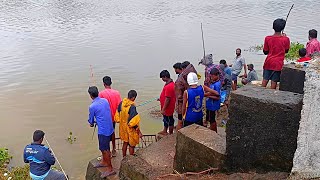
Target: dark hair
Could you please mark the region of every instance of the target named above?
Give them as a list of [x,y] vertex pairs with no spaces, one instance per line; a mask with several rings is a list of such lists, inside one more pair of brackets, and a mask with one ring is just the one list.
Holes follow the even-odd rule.
[[306,56],[307,52],[305,48],[301,48],[300,50],[299,48],[299,56],[302,57]]
[[317,38],[317,30],[313,29],[311,30],[309,30],[309,36],[312,38]]
[[239,48],[237,48],[236,51],[239,50],[240,52],[240,54],[242,50]]
[[222,61],[221,59],[219,64],[224,64],[225,65],[226,64],[226,60],[222,59]]
[[185,61],[181,64],[181,68],[184,69],[189,65],[190,65],[190,62],[189,61]]
[[273,28],[275,31],[276,32],[281,32],[283,29],[284,31],[284,29],[286,25],[286,21],[283,19],[279,19],[281,18],[277,19],[273,22]]
[[94,98],[98,97],[99,93],[98,88],[95,86],[91,86],[90,88],[89,86],[88,93]]
[[111,78],[112,77],[106,76],[104,77],[103,78],[103,83],[108,86],[111,86],[112,83]]
[[254,69],[254,65],[252,64],[250,64],[246,65],[252,69]]
[[181,65],[182,65],[179,61],[177,64],[176,62],[173,66],[174,69],[178,69],[182,70]]
[[130,90],[128,93],[128,99],[135,98],[137,97],[137,92],[134,90]]
[[210,72],[211,75],[219,75],[220,73],[218,69],[216,68],[212,68]]
[[170,78],[170,74],[167,70],[163,70],[162,72],[161,70],[160,77],[161,78]]
[[35,142],[39,141],[44,137],[45,133],[41,130],[36,130],[33,134],[33,141]]

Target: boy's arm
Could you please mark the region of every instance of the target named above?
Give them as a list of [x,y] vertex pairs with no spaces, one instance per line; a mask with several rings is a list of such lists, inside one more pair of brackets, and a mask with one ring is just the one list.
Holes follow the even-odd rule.
[[215,100],[220,100],[220,97],[216,96],[206,96],[209,98]]
[[114,121],[117,123],[120,123],[120,113],[122,104],[120,101],[120,104],[119,104],[114,117]]
[[94,125],[94,111],[92,107],[89,107],[89,116],[88,121],[91,127],[95,126]]
[[205,92],[208,93],[208,91],[211,95],[215,96],[219,96],[219,93],[216,91],[204,85],[203,87]]
[[243,66],[244,70],[245,74],[244,72],[244,77],[247,77],[247,66],[245,62],[245,59],[243,57]]
[[266,55],[268,55],[269,51],[268,40],[267,42],[267,38],[266,36],[264,43],[263,49],[263,53]]
[[54,157],[49,149],[46,149],[45,152],[45,156],[44,154],[45,157],[44,158],[47,164],[48,163],[50,165],[54,165],[55,163],[55,157]]
[[134,129],[138,128],[138,127],[140,120],[140,116],[137,112],[136,110],[136,106],[132,105],[131,106],[128,113],[129,113],[129,119],[128,126],[131,128],[136,128]]
[[29,159],[28,161],[26,153],[26,147],[24,150],[24,156],[23,154],[24,160],[25,163],[29,163]]
[[290,48],[290,40],[287,36],[287,40],[285,49],[285,53],[288,53]]
[[187,94],[187,90],[185,90],[183,96],[183,101],[182,110],[182,114],[185,115],[186,113],[186,106],[188,98]]

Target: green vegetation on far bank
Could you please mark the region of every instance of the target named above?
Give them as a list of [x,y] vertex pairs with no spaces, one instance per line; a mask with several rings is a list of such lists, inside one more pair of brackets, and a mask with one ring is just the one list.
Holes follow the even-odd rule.
[[[295,61],[300,58],[299,54],[299,50],[300,48],[304,48],[304,45],[299,43],[300,42],[291,42],[289,52],[286,54],[285,59],[287,61]],[[256,52],[258,51],[262,51],[263,49],[263,44],[260,45],[250,46],[248,50],[246,51],[252,51],[250,52],[254,51]]]

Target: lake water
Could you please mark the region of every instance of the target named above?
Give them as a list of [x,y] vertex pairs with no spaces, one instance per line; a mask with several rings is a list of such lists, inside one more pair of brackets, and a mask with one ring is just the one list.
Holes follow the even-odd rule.
[[[216,63],[224,57],[230,64],[235,55],[235,48],[248,49],[251,45],[262,44],[265,36],[273,33],[272,23],[275,18],[285,18],[291,5],[295,3],[285,30],[291,40],[306,43],[308,36],[308,30],[314,28],[320,30],[319,24],[320,20],[319,11],[320,1],[308,0],[301,1],[243,0],[143,0],[67,0],[1,0],[0,7],[0,98],[1,102],[0,107],[1,122],[0,131],[0,147],[8,147],[14,156],[12,165],[23,165],[22,154],[24,146],[31,142],[33,130],[44,129],[47,138],[64,168],[72,179],[83,179],[88,161],[99,154],[97,140],[91,140],[92,128],[87,124],[88,106],[91,102],[87,93],[88,86],[93,84],[90,80],[90,65],[93,65],[94,77],[97,86],[102,90],[102,77],[109,74],[113,79],[113,87],[119,90],[124,98],[129,89],[137,89],[139,103],[158,96],[163,85],[159,75],[161,70],[168,69],[175,78],[172,66],[175,62],[187,60],[194,63],[199,71],[203,73],[203,67],[196,65],[203,54],[200,26],[203,22],[206,52],[213,52]],[[161,119],[152,118],[146,109],[158,104],[154,102],[140,108],[142,119],[142,129],[145,134],[154,134],[162,129]],[[265,56],[244,51],[243,55],[248,63],[253,63],[260,74]],[[71,145],[65,140],[71,130],[77,138],[76,143]]]

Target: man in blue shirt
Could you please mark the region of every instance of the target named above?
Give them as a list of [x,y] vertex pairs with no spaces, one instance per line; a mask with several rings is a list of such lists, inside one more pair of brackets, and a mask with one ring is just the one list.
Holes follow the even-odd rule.
[[94,123],[96,123],[98,127],[98,131],[99,149],[102,153],[102,161],[94,166],[96,168],[102,167],[106,167],[106,171],[102,173],[101,178],[103,178],[116,174],[113,170],[113,168],[111,163],[110,142],[114,131],[113,126],[110,106],[107,100],[103,98],[98,97],[99,93],[98,88],[95,86],[91,86],[93,87],[89,87],[88,92],[92,100],[93,100],[91,105],[89,107],[89,117],[88,121],[90,125],[90,127],[94,127]]
[[30,177],[34,180],[42,180],[46,179],[55,180],[65,180],[66,178],[63,173],[51,169],[51,166],[55,164],[55,159],[48,147],[47,147],[42,144],[44,137],[45,133],[44,132],[40,130],[36,130],[33,135],[33,143],[30,143],[32,144],[26,146],[24,150],[24,162],[30,164]]

